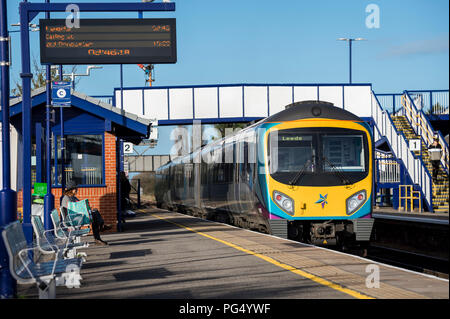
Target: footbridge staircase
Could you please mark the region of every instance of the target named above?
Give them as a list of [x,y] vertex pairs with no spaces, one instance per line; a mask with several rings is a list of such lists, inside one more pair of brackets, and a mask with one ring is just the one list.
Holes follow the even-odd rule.
[[[447,142],[439,131],[435,131],[428,118],[426,112],[432,112],[448,116],[448,90],[446,91],[437,91],[421,92],[405,91],[401,94],[372,94],[372,108],[375,140],[383,140],[387,142],[391,151],[390,157],[385,154],[377,153],[378,185],[390,187],[395,186],[399,187],[397,196],[400,200],[398,208],[413,209],[407,205],[406,199],[417,202],[409,206],[421,207],[419,201],[423,200],[424,205],[428,211],[437,212],[449,212],[449,169],[448,165],[449,149]],[[432,165],[428,151],[428,147],[437,135],[443,151],[437,181],[432,178]],[[432,102],[431,96],[435,96],[435,103],[430,102],[427,108],[423,103],[423,93],[428,93]],[[402,194],[401,186],[410,186],[410,194],[404,189]],[[420,141],[419,147],[411,149],[412,144]],[[392,169],[394,165],[398,169]]]

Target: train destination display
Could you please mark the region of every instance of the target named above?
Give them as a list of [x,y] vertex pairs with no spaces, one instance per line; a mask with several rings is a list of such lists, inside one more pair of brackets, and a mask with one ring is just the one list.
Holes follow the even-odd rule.
[[177,58],[176,47],[176,19],[171,18],[163,19],[80,19],[79,28],[66,26],[66,19],[40,19],[40,26],[41,64],[124,64],[147,63],[176,63]]

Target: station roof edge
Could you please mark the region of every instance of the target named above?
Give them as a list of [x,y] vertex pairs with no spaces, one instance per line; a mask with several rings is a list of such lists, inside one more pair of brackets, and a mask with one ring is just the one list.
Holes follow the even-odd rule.
[[[105,115],[109,113],[112,115],[125,117],[127,121],[133,121],[139,124],[147,127],[151,125],[152,121],[140,117],[136,115],[119,109],[110,104],[109,104],[80,92],[74,91],[72,89],[71,93],[73,97],[77,98],[72,100],[72,105],[77,106],[77,99],[79,99],[91,104],[99,108],[101,108],[102,114],[97,114],[95,108],[90,109],[90,112],[101,117],[106,118]],[[31,92],[31,99],[37,98],[37,97],[46,93],[46,87],[41,87]],[[17,97],[10,99],[10,110],[19,106],[22,102],[22,97]],[[10,116],[16,116],[22,112],[21,108],[20,108],[14,112],[11,112]],[[126,121],[122,121],[112,120],[113,122],[117,122],[119,125],[126,126]],[[37,103],[39,104],[32,103],[32,107],[42,104],[43,103]],[[0,110],[0,114],[2,113]]]

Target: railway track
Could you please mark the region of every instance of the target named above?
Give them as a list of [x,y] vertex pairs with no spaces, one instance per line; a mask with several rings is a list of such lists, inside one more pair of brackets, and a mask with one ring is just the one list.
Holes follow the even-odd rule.
[[376,261],[403,268],[436,276],[442,278],[449,279],[449,260],[445,258],[427,255],[380,245],[375,244],[371,244],[368,250],[366,258]]

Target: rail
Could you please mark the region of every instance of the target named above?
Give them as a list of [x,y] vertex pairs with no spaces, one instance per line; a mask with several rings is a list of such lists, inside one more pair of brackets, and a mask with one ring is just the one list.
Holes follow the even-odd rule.
[[428,115],[449,115],[449,90],[419,90],[409,91],[408,89],[408,93],[414,102],[418,110],[422,111]]
[[376,94],[376,96],[382,108],[386,111],[393,116],[394,116],[399,112],[401,112],[402,107],[401,102],[401,98],[402,94],[393,93],[390,93],[386,94]]
[[404,114],[407,118],[411,125],[415,133],[420,136],[423,142],[426,146],[430,145],[433,141],[434,136],[438,136],[443,151],[443,155],[441,158],[441,164],[447,174],[449,173],[449,148],[447,143],[442,135],[439,131],[435,132],[432,126],[428,120],[423,110],[418,110],[414,101],[407,90],[402,97],[402,102]]
[[388,158],[376,157],[377,177],[377,183],[401,183],[401,165],[397,159],[393,158]]
[[131,187],[131,189],[135,191],[135,193],[129,193],[132,194],[136,194],[137,196],[137,207],[140,208],[141,206],[141,191],[140,193],[141,188],[140,183],[140,179],[136,179],[137,183],[135,188],[132,183],[130,183]]
[[422,196],[425,200],[430,211],[433,211],[432,198],[432,179],[431,175],[421,159],[417,156],[409,149],[409,145],[407,140],[403,134],[398,132],[389,114],[386,110],[383,110],[376,95],[372,91],[372,116],[378,129],[380,134],[385,137],[390,145],[395,157],[401,161],[406,169],[411,179],[412,183],[419,185],[422,193]]
[[[413,212],[414,210],[414,201],[417,200],[418,202],[418,208],[420,213],[422,211],[421,200],[421,196],[420,191],[415,191],[413,185],[400,185],[399,188],[399,206],[398,210],[401,211],[401,210],[406,211]],[[409,205],[409,210],[408,208]]]

